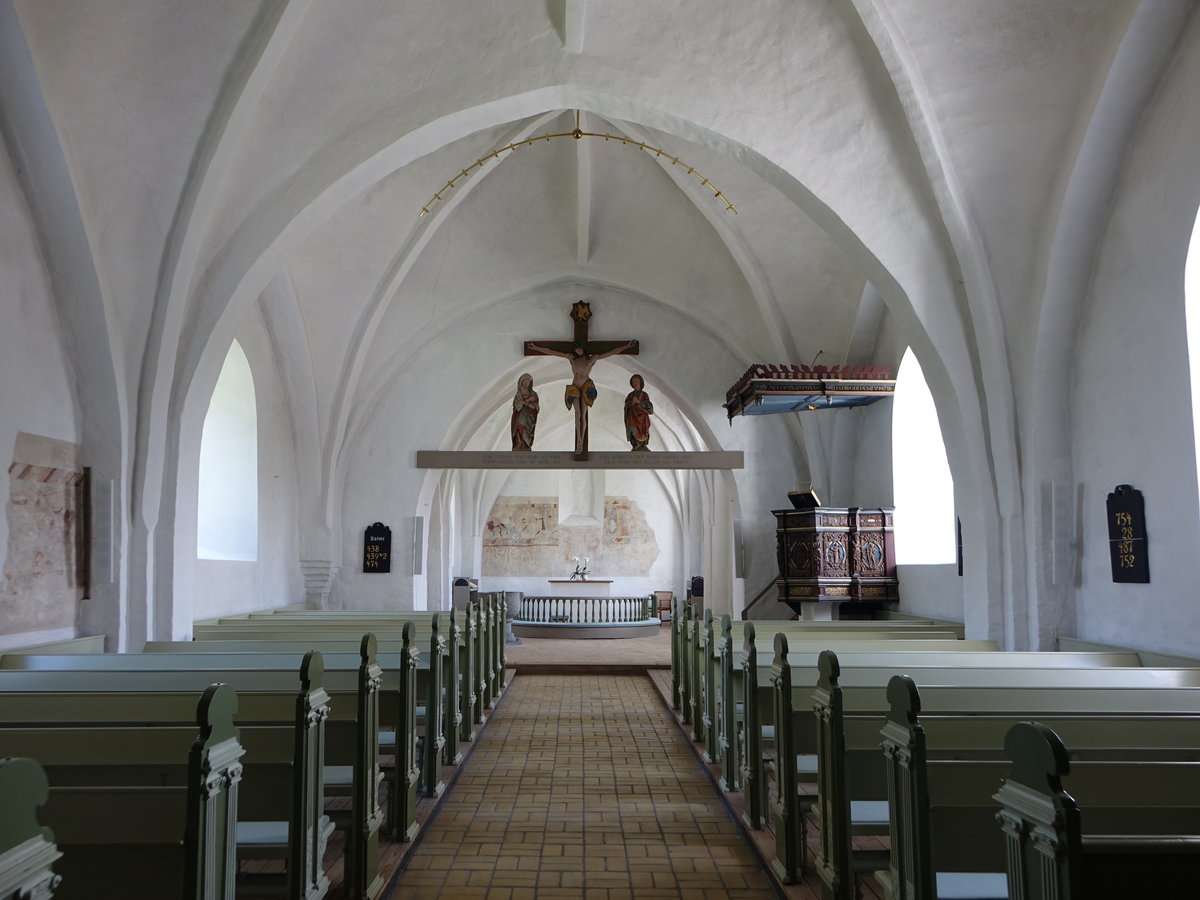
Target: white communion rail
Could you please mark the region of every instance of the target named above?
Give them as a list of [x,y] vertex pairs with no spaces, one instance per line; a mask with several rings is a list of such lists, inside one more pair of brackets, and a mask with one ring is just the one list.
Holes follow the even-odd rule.
[[529,596],[522,598],[519,615],[513,620],[515,624],[531,623],[544,624],[595,624],[618,623],[645,623],[657,618],[657,603],[652,595],[648,597],[575,597]]

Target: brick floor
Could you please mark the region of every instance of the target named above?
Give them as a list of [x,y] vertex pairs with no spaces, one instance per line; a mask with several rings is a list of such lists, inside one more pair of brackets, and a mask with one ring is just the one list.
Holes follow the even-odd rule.
[[430,897],[541,898],[774,898],[777,894],[647,676],[597,675],[522,675],[510,683],[503,701],[492,715],[469,760],[388,893],[388,900]]

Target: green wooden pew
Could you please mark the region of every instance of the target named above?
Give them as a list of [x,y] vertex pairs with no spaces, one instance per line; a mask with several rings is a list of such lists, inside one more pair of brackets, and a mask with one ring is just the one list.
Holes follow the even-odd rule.
[[[150,722],[150,710],[142,710],[143,726],[162,725],[172,736],[162,743],[153,739],[159,727],[139,728],[142,740],[123,739],[116,772],[96,777],[102,768],[91,764],[93,754],[103,752],[108,725],[98,724],[94,734],[48,720],[43,725],[61,724],[63,729],[43,727],[43,750],[54,748],[69,753],[79,766],[67,784],[53,785],[41,765],[24,758],[0,761],[0,859],[20,865],[17,871],[0,866],[0,896],[22,900],[54,896],[60,899],[119,897],[140,900],[234,900],[236,868],[234,851],[243,752],[233,720],[238,698],[230,685],[213,685],[185,699],[191,713],[192,727],[172,727],[187,722],[173,709],[167,723]],[[140,762],[152,768],[168,765],[184,772],[176,784],[150,784],[136,777],[120,783]]]
[[[476,661],[475,672],[476,690],[482,692],[486,709],[493,706],[505,684],[506,649],[505,636],[506,610],[502,592],[484,592],[465,610],[455,610],[461,617],[465,614],[475,638],[476,648],[472,655]],[[430,621],[441,613],[434,611],[399,611],[379,613],[371,611],[346,610],[342,611],[310,610],[299,611],[285,608],[269,611],[272,616],[293,616],[298,612],[303,616],[333,618],[372,618],[383,616],[420,623]]]
[[[868,652],[837,650],[845,683],[883,684],[896,671],[920,671],[938,683],[963,682],[969,686],[986,684],[998,676],[987,673],[993,669],[1031,669],[1043,673],[1035,677],[1052,684],[1097,683],[1099,678],[1147,686],[1179,686],[1200,684],[1200,669],[1144,669],[1135,653],[1031,651],[971,651],[965,643],[955,651],[890,648]],[[751,627],[743,631],[744,646],[735,666],[733,656],[722,660],[724,686],[732,684],[718,718],[722,746],[729,745],[733,751],[722,758],[722,783],[729,789],[744,792],[743,822],[752,829],[764,828],[768,812],[767,779],[764,761],[764,743],[774,741],[773,688],[771,677],[774,654],[759,654],[760,643]],[[788,658],[798,696],[793,700],[796,709],[807,709],[813,686],[817,683],[819,650],[791,648]],[[810,745],[797,773],[813,780],[816,774],[815,747]]]
[[[346,856],[346,890],[352,898],[375,898],[384,886],[378,870],[379,834],[383,818],[377,791],[382,776],[379,755],[379,705],[383,677],[376,659],[376,641],[372,634],[361,637],[358,654],[324,654],[324,688],[329,698],[329,716],[326,723],[324,784],[327,794],[343,794],[351,797],[351,809],[344,813],[332,812],[329,817],[347,833]],[[205,677],[219,677],[237,683],[246,683],[247,672],[274,671],[294,673],[303,662],[304,653],[219,654],[188,653],[156,654],[74,654],[62,656],[28,655],[0,660],[1,668],[42,671],[105,672],[203,672]],[[403,781],[391,787],[394,828],[409,838],[415,833],[415,677],[415,660],[401,674],[398,700],[407,696],[410,702],[400,718],[410,724],[398,732],[409,736],[400,748],[404,755],[396,768]]]
[[[485,710],[493,706],[505,684],[505,654],[504,627],[505,611],[502,594],[483,594],[466,609],[453,611],[466,628],[462,640],[468,644],[470,668],[460,667],[461,672],[474,672],[472,688],[479,696]],[[386,631],[392,623],[411,621],[418,625],[427,624],[451,613],[431,611],[314,610],[286,607],[195,623],[202,630],[223,624],[264,620],[298,622],[310,621],[325,622],[347,622],[365,630]],[[475,718],[476,725],[483,720]]]
[[[685,627],[684,666],[686,673],[686,694],[688,707],[683,720],[691,725],[691,740],[705,742],[707,761],[714,762],[720,759],[719,737],[714,731],[722,688],[719,682],[723,672],[720,653],[738,653],[737,644],[726,640],[724,649],[718,640],[717,625],[710,609],[706,610],[703,619],[688,619],[691,628]],[[946,645],[944,649],[963,650],[998,649],[994,642],[969,642],[961,640],[960,631],[952,628],[933,629],[905,622],[895,623],[889,621],[861,623],[853,622],[789,622],[779,626],[782,631],[802,641],[836,641],[838,645],[848,647],[855,642],[872,645],[894,641],[923,641],[928,649],[938,649],[929,641],[941,641]],[[764,642],[763,651],[770,652],[770,642]]]
[[[428,706],[437,710],[436,722],[453,722],[456,726],[434,731],[436,751],[444,756],[448,765],[456,764],[460,758],[459,744],[460,734],[473,734],[473,727],[468,731],[460,727],[463,719],[473,724],[482,724],[485,718],[483,699],[476,678],[466,677],[466,671],[477,668],[473,662],[463,660],[463,630],[454,612],[438,614],[427,623],[413,623],[416,630],[415,638],[421,646],[429,646],[428,661],[423,657],[418,677],[426,689],[424,693]],[[194,626],[195,644],[211,644],[216,641],[268,642],[320,646],[327,640],[357,640],[368,622],[304,622],[286,621],[276,624],[259,620],[245,620],[224,625]],[[371,622],[371,628],[385,652],[389,644],[401,641],[405,622],[396,621],[392,627],[387,623]],[[442,662],[436,668],[427,662],[436,658]],[[445,695],[440,691],[454,687],[459,689]],[[447,706],[451,706],[449,720],[445,719]],[[437,690],[436,701],[433,694],[435,681]]]
[[[722,618],[719,636],[716,623],[707,612],[703,624],[697,631],[695,660],[688,665],[692,680],[688,692],[695,709],[692,715],[692,739],[705,742],[705,761],[722,763],[722,780],[727,789],[736,789],[740,782],[737,754],[735,720],[741,668],[740,657],[745,649],[732,639],[733,626],[728,616]],[[865,650],[880,649],[892,644],[920,644],[923,649],[965,652],[998,649],[993,641],[961,641],[954,630],[929,631],[905,622],[894,626],[885,621],[875,628],[859,627],[861,623],[826,623],[792,622],[783,630],[799,645],[821,648],[828,646]],[[737,630],[753,639],[755,628],[752,623],[740,623]],[[759,649],[769,652],[771,645],[764,640]]]
[[[410,641],[428,647],[427,651],[414,654],[405,650],[405,631],[377,633],[377,660],[384,672],[380,704],[380,750],[382,754],[397,753],[401,735],[409,734],[409,721],[424,729],[420,777],[423,794],[428,797],[437,797],[443,792],[442,765],[456,765],[461,759],[460,743],[473,739],[474,731],[469,719],[460,712],[458,702],[463,697],[463,680],[456,677],[457,668],[445,634],[437,627]],[[352,632],[334,632],[328,637],[311,630],[298,635],[292,631],[277,635],[277,639],[242,639],[181,642],[148,642],[143,649],[146,655],[183,652],[255,657],[266,654],[302,652],[314,648],[341,661],[357,642],[351,639]],[[415,718],[409,718],[402,688],[402,673],[415,664],[415,689],[417,700]],[[406,798],[409,793],[402,759],[397,758],[400,793]],[[402,815],[391,819],[404,832],[411,818]],[[460,684],[460,692],[445,690],[447,684]],[[450,614],[443,614],[447,623],[452,621]],[[411,633],[421,635],[414,626]]]
[[[815,807],[822,837],[816,865],[831,898],[854,897],[854,873],[887,867],[887,858],[852,851],[852,834],[887,830],[886,775],[878,749],[880,727],[889,710],[885,684],[841,686],[838,654],[825,650],[818,661],[820,676],[811,697],[812,711],[795,714],[793,682],[787,656],[787,636],[776,635],[775,671],[776,722],[791,722],[790,727],[777,729],[778,756],[775,823],[777,852],[772,864],[781,875],[795,879],[802,865],[802,822],[794,815],[796,790],[793,767],[782,762],[794,758],[807,728],[816,728],[818,802]],[[1200,715],[1200,688],[1116,685],[1105,674],[1095,686],[1029,685],[1019,670],[995,669],[993,681],[986,686],[924,686],[921,702],[927,713],[962,715],[1005,715],[1075,717],[1101,715]]]
[[[1008,731],[1026,715],[921,715],[921,696],[915,681],[907,675],[893,675],[886,690],[890,708],[880,733],[890,817],[889,833],[890,866],[875,874],[887,900],[926,900],[965,895],[988,900],[1007,900],[1009,895],[1005,869],[1005,846],[996,824],[997,805],[993,795],[1009,765],[1002,750]],[[1138,715],[1041,717],[1039,721],[1070,744],[1072,762],[1125,761],[1200,762],[1200,715]]]
[[[718,676],[722,647],[719,639],[727,628],[730,637],[743,633],[747,626],[754,632],[754,623],[734,622],[728,615],[717,621],[710,610],[705,610],[703,617],[684,616],[681,643],[683,682],[682,691],[687,700],[683,721],[693,725],[693,740],[704,740],[706,735],[706,718],[710,718],[715,698],[720,692],[719,685],[708,691]],[[937,626],[922,620],[802,621],[773,621],[768,635],[779,631],[796,635],[798,639],[819,640],[824,636],[842,641],[855,639],[863,641],[918,640],[962,640],[962,626]],[[741,642],[725,642],[736,651]]]
[[1005,752],[1013,763],[994,799],[1002,806],[998,816],[1005,841],[1010,895],[1027,900],[1106,900],[1184,895],[1193,888],[1200,868],[1200,770],[1200,764],[1188,762],[1136,761],[1073,762],[1061,739],[1049,728],[1035,721],[1013,725],[1005,739]]
[[252,613],[244,617],[225,617],[212,624],[196,629],[198,640],[206,639],[225,626],[265,626],[283,631],[295,631],[294,624],[306,628],[315,623],[319,630],[331,624],[348,627],[352,631],[367,630],[387,634],[410,622],[419,629],[418,634],[427,633],[435,624],[450,619],[453,637],[450,645],[458,648],[457,672],[465,692],[458,705],[476,725],[483,721],[483,711],[493,705],[497,691],[491,660],[492,640],[485,610],[476,604],[469,609],[435,613],[367,613],[359,611],[297,611],[293,610]]
[[[449,767],[461,760],[460,741],[474,739],[474,726],[485,720],[477,679],[466,674],[478,667],[468,655],[472,646],[465,638],[468,620],[455,611],[433,613],[426,619],[413,622],[416,642],[427,651],[421,655],[418,671],[418,698],[426,707],[436,710],[433,720],[445,726],[433,729],[431,744]],[[403,640],[403,628],[411,619],[397,619],[391,622],[360,618],[327,622],[283,622],[275,624],[261,620],[242,619],[227,625],[194,625],[194,649],[222,646],[240,652],[265,641],[292,649],[303,645],[326,648],[333,642],[356,641],[367,624],[378,639],[381,652],[385,654],[395,644]],[[438,756],[433,756],[427,765],[438,769],[423,773],[436,775],[430,796],[437,796],[441,790]],[[145,652],[158,652],[162,642],[147,643]],[[452,685],[457,685],[458,690],[445,692]],[[430,664],[433,659],[441,660],[439,666]],[[388,671],[386,655],[381,665]],[[165,645],[175,649],[176,641]]]
[[49,783],[43,768],[34,760],[20,757],[0,759],[0,898],[49,898],[63,878],[54,871],[55,864],[63,855],[54,842],[53,830],[40,824],[38,811],[49,798]]
[[[705,741],[705,761],[721,763],[722,769],[721,785],[728,791],[740,788],[740,766],[736,727],[738,700],[744,692],[741,686],[742,655],[750,642],[755,641],[756,625],[751,622],[735,622],[726,614],[718,623],[706,613],[697,643],[698,657],[693,667],[698,677],[692,689],[702,713],[692,733]],[[949,648],[955,652],[996,650],[995,642],[963,641],[961,629],[932,630],[927,620],[853,620],[826,622],[796,621],[770,623],[773,630],[790,635],[795,642],[811,642],[831,646],[848,646],[854,642],[921,641],[925,649],[936,649],[929,641],[957,641]],[[771,644],[764,639],[761,649],[768,655],[771,650]]]
[[[317,900],[330,889],[323,867],[323,855],[334,824],[324,815],[323,752],[326,720],[329,714],[320,653],[310,652],[298,672],[254,672],[252,684],[242,672],[245,687],[237,692],[236,721],[244,741],[256,751],[240,762],[247,771],[237,790],[236,854],[239,859],[284,859],[286,872],[242,875],[241,886],[290,900]],[[135,730],[194,721],[196,698],[212,679],[212,672],[51,672],[0,671],[0,755],[6,755],[9,742],[27,738],[30,729],[105,728],[125,726]],[[98,781],[110,775],[118,788],[131,773],[96,764],[88,777]],[[78,748],[83,757],[78,765],[87,766],[88,746]],[[154,779],[160,781],[171,773],[155,770]],[[66,835],[57,834],[65,853]]]
[[[868,620],[845,620],[825,621],[803,620],[754,620],[748,623],[741,620],[731,620],[731,633],[735,641],[740,637],[740,630],[749,624],[763,634],[768,635],[795,627],[816,631],[853,632],[857,630],[869,630],[909,628],[920,630],[950,631],[958,638],[965,638],[964,626],[958,623],[904,615],[894,615]],[[683,714],[685,724],[691,724],[691,710],[686,702],[689,691],[689,674],[695,670],[689,662],[689,655],[693,654],[699,637],[696,630],[709,618],[714,618],[709,610],[706,615],[698,614],[696,605],[688,600],[673,619],[671,637],[672,707]]]
[[[216,624],[222,620],[258,618],[269,616],[297,616],[339,618],[378,619],[382,620],[395,619],[417,623],[430,620],[439,615],[444,615],[446,611],[412,610],[320,610],[297,606],[285,606],[244,614],[240,616],[222,616],[214,619],[197,621],[198,626]],[[481,592],[476,599],[469,604],[470,608],[479,610],[479,632],[489,636],[494,646],[493,657],[493,668],[502,669],[504,661],[504,625],[506,614],[503,592]],[[464,610],[454,610],[460,613]]]

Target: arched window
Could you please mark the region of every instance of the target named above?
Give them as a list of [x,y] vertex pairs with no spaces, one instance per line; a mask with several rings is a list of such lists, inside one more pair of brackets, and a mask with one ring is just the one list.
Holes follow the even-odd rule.
[[1185,313],[1189,355],[1194,443],[1198,468],[1200,468],[1200,214],[1193,227],[1185,265]]
[[899,367],[893,405],[892,446],[893,454],[893,491],[895,511],[895,550],[897,564],[941,564],[954,562],[956,557],[955,522],[953,484],[934,401],[915,355],[909,347]]
[[197,556],[202,559],[248,561],[257,560],[258,532],[258,470],[256,398],[252,374],[245,353],[235,340],[230,348],[213,392],[204,422],[200,449],[197,524]]

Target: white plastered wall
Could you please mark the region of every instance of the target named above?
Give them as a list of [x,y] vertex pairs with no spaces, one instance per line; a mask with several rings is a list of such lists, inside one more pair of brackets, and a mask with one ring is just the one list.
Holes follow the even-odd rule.
[[[74,444],[79,442],[79,423],[74,391],[74,374],[64,351],[64,344],[45,269],[27,207],[16,183],[8,154],[0,152],[0,461],[0,511],[8,506],[10,480],[7,473],[19,431]],[[5,635],[20,635],[29,640],[29,625],[0,612],[0,631]],[[9,544],[8,516],[0,514],[0,573],[3,569]],[[75,606],[74,598],[63,598],[63,602]],[[68,618],[73,622],[77,616],[73,607]],[[71,635],[40,635],[47,639]]]
[[[1088,639],[1195,656],[1200,652],[1200,607],[1193,547],[1200,545],[1195,456],[1184,312],[1183,276],[1188,244],[1200,200],[1200,172],[1195,161],[1200,142],[1200,23],[1193,22],[1134,138],[1121,173],[1087,301],[1071,383],[1071,455],[1076,478],[1070,487],[1077,510],[1074,528],[1081,555],[1080,567],[1069,574],[1075,590],[1076,621],[1065,623],[1064,631]],[[1119,484],[1130,484],[1144,494],[1149,548],[1150,584],[1114,584],[1111,578],[1105,498]]]
[[[304,588],[299,566],[298,505],[298,477],[295,463],[294,432],[277,368],[275,350],[259,307],[254,308],[238,332],[237,339],[245,352],[254,378],[258,431],[258,557],[255,562],[196,559],[196,523],[194,513],[182,515],[176,524],[176,582],[171,631],[176,640],[189,637],[193,620],[281,606],[304,601]],[[181,455],[180,499],[178,509],[194,511],[202,419],[184,430],[189,439]],[[212,383],[194,388],[211,397]],[[207,409],[207,403],[197,403],[197,409]]]

